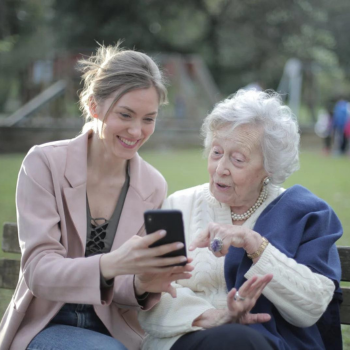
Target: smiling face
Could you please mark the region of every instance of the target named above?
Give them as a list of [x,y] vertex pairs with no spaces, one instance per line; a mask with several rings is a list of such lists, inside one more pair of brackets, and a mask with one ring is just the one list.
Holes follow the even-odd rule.
[[158,112],[159,102],[159,97],[155,88],[153,87],[146,89],[141,89],[133,90],[125,94],[119,99],[110,112],[103,123],[103,119],[115,97],[114,94],[96,106],[96,111],[99,121],[99,128],[102,142],[107,152],[111,152],[115,156],[124,160],[131,159],[139,149],[149,138],[153,134],[155,127],[155,123]]
[[247,125],[241,125],[229,133],[225,127],[220,129],[215,133],[208,157],[208,170],[210,177],[210,191],[218,201],[227,204],[232,207],[240,208],[244,211],[250,208],[256,202],[261,190],[263,181],[267,174],[263,166],[263,157],[260,142],[262,135],[262,131],[257,126]]

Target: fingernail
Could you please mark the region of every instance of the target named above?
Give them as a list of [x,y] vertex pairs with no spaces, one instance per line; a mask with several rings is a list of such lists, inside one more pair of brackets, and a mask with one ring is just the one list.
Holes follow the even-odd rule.
[[165,236],[166,235],[166,231],[165,230],[161,230],[159,234],[161,236]]
[[189,250],[193,250],[193,246],[191,244],[189,247]]
[[179,261],[183,262],[187,261],[187,258],[185,257],[181,257],[181,260]]
[[175,246],[179,249],[180,249],[184,247],[184,244],[183,243],[179,243]]

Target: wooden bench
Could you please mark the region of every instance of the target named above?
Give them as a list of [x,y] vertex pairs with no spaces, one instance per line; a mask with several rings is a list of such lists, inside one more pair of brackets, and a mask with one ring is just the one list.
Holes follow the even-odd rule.
[[[0,259],[0,288],[9,289],[15,289],[18,279],[20,264],[20,260],[3,258],[4,259]],[[17,225],[13,223],[5,223],[3,229],[2,248],[4,252],[15,253],[21,254],[20,253],[17,230]],[[342,269],[342,282],[350,282],[350,247],[338,247],[338,250],[340,257]],[[341,306],[341,324],[350,325],[350,287],[342,287],[343,293],[343,302]]]

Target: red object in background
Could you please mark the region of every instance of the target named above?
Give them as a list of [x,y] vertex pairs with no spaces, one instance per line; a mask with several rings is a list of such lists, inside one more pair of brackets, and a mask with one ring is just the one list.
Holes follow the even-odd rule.
[[344,132],[346,137],[349,138],[350,138],[350,118],[348,118],[348,120],[345,126]]

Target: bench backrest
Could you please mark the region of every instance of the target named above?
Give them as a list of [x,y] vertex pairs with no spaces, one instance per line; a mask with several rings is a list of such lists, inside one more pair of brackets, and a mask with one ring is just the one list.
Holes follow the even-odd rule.
[[[15,289],[17,284],[19,274],[20,266],[20,260],[10,259],[2,258],[4,259],[0,259],[0,288],[9,289]],[[4,252],[15,253],[21,254],[19,246],[17,229],[17,225],[14,223],[5,223],[3,228],[2,245],[2,249]]]
[[[340,258],[342,270],[342,276],[341,280],[344,282],[350,282],[350,247],[346,246],[338,246],[338,250]],[[350,287],[342,287],[343,297],[343,301],[341,305],[340,313],[341,323],[349,325],[350,323]]]
[[[0,259],[0,288],[15,289],[18,279],[20,264],[20,260],[10,259]],[[4,252],[16,253],[20,253],[17,230],[17,225],[13,223],[4,223],[2,247]],[[350,282],[350,247],[338,247],[338,250],[341,262],[342,270],[342,282]],[[341,323],[350,325],[350,287],[342,287],[343,293],[343,302],[341,306]]]

